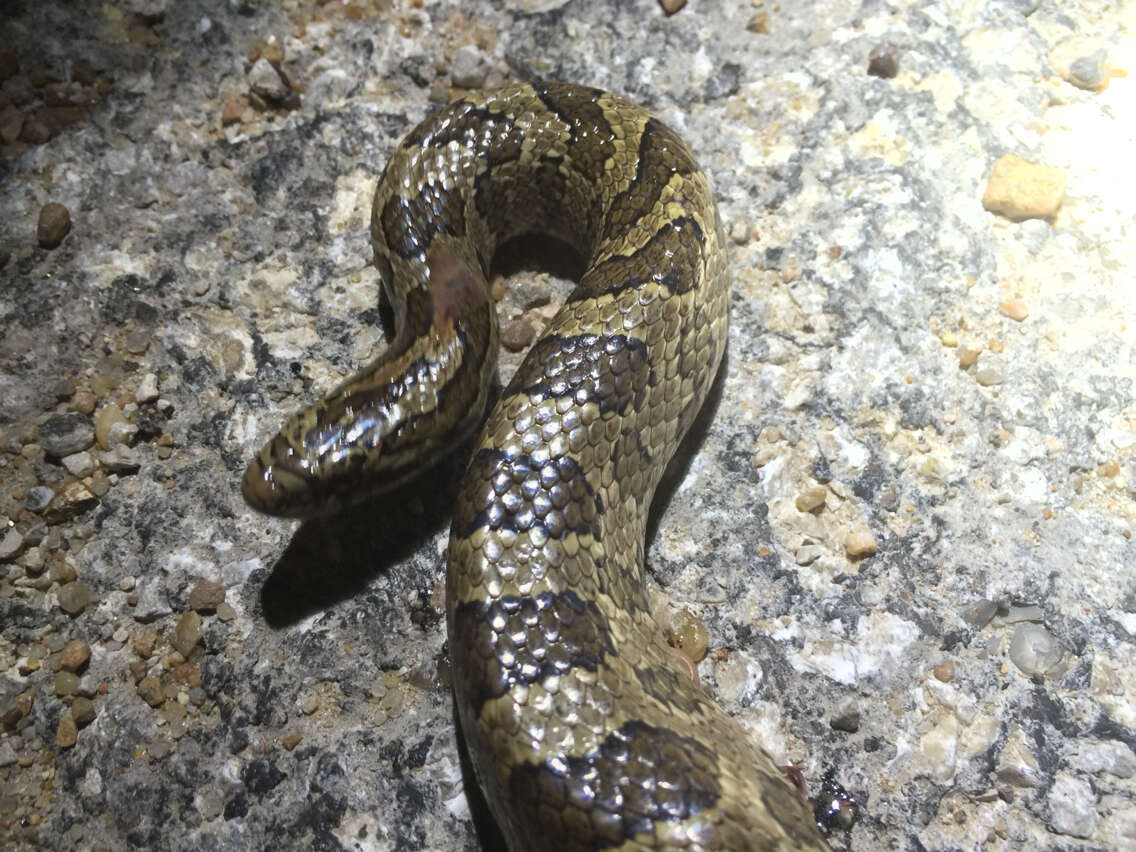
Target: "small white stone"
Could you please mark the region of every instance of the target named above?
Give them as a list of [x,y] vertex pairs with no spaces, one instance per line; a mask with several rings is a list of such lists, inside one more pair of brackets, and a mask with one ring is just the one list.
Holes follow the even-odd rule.
[[61,460],[63,465],[70,474],[78,478],[87,476],[93,472],[95,468],[95,462],[92,454],[86,451],[83,451],[66,456]]
[[457,87],[469,89],[477,89],[485,85],[490,65],[489,57],[479,48],[475,45],[465,45],[456,51],[450,70],[451,82]]
[[140,403],[146,403],[158,399],[159,393],[157,376],[152,373],[147,373],[143,377],[134,394],[136,400]]
[[1058,833],[1081,838],[1089,838],[1095,832],[1099,818],[1096,808],[1096,799],[1091,786],[1086,780],[1064,772],[1058,774],[1047,798],[1050,810],[1050,827]]

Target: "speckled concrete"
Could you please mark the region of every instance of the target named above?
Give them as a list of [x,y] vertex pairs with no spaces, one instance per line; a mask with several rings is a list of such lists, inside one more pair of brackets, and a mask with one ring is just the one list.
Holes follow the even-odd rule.
[[[0,826],[4,844],[66,848],[477,849],[447,693],[440,583],[456,458],[399,496],[303,527],[250,513],[237,491],[242,466],[285,414],[330,387],[383,344],[366,225],[373,182],[397,140],[453,88],[535,77],[603,85],[643,101],[684,135],[713,177],[731,236],[735,275],[730,352],[718,395],[672,484],[648,551],[661,610],[689,608],[710,630],[701,679],[781,759],[798,763],[813,793],[828,770],[861,802],[856,827],[830,837],[835,849],[1136,848],[1136,352],[1133,147],[1136,143],[1135,7],[1101,2],[751,3],[695,0],[668,18],[654,1],[166,3],[51,4],[23,0],[4,7],[0,104]],[[1055,215],[1018,221],[982,207],[994,163],[1006,153],[1059,171],[1065,188]],[[503,320],[545,321],[565,281],[514,264],[500,308]],[[37,218],[48,201],[68,208],[71,228],[53,250],[37,245]]]

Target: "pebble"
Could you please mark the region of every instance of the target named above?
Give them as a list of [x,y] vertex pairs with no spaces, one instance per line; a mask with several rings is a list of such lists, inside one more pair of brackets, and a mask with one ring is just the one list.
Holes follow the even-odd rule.
[[190,609],[198,612],[213,613],[224,601],[226,592],[225,587],[218,583],[208,580],[201,580],[190,593],[188,603]]
[[165,698],[160,681],[156,677],[149,676],[142,679],[138,684],[137,689],[138,695],[152,707],[159,707],[164,703]]
[[38,429],[37,441],[48,455],[57,458],[63,458],[87,449],[95,442],[95,429],[90,418],[78,412],[51,415]]
[[92,494],[97,498],[101,498],[106,495],[110,488],[110,481],[104,471],[96,470],[90,479],[88,487]]
[[500,334],[501,344],[510,351],[519,352],[529,345],[535,337],[535,330],[527,318],[522,318],[512,321],[502,328]]
[[41,485],[30,488],[25,495],[23,503],[24,507],[30,511],[38,513],[47,507],[54,495],[53,489]]
[[1015,727],[1007,737],[1006,742],[998,758],[996,768],[996,776],[1000,783],[1022,788],[1033,788],[1041,785],[1042,778],[1038,761],[1030,747],[1030,740],[1020,727]]
[[490,69],[490,60],[483,50],[475,45],[466,45],[456,50],[450,69],[450,78],[453,85],[460,88],[469,89],[476,89],[484,86]]
[[974,365],[977,361],[982,352],[981,348],[974,347],[969,345],[965,345],[959,349],[958,355],[960,368],[966,369]]
[[769,16],[767,12],[758,12],[753,15],[747,23],[746,27],[747,31],[763,35],[768,35],[770,31],[769,22]]
[[1019,623],[1014,629],[1009,652],[1011,660],[1026,675],[1043,677],[1057,672],[1065,657],[1065,649],[1057,638],[1042,626],[1032,623]]
[[973,627],[980,629],[990,622],[997,612],[997,603],[987,599],[982,599],[963,609],[960,616]]
[[847,535],[844,542],[845,551],[850,558],[857,558],[873,555],[877,549],[877,542],[874,536],[868,531],[856,531]]
[[84,726],[93,721],[96,715],[93,702],[88,698],[80,696],[73,699],[71,707],[71,715],[77,725]]
[[98,400],[90,390],[84,388],[76,390],[71,400],[71,405],[74,410],[88,416],[94,412]]
[[135,424],[124,421],[120,421],[112,423],[107,432],[107,440],[110,450],[118,446],[128,446],[133,444],[138,432],[138,428]]
[[1107,87],[1110,75],[1102,60],[1104,56],[1102,51],[1091,56],[1081,57],[1073,61],[1070,65],[1065,79],[1073,85],[1084,90],[1098,92],[1103,90]]
[[217,609],[217,618],[223,622],[229,622],[235,619],[238,615],[236,611],[229,603],[226,602],[219,605]]
[[279,67],[262,56],[255,61],[249,70],[247,76],[248,83],[251,91],[270,103],[279,106],[289,99],[292,93],[292,87],[287,77]]
[[78,732],[77,725],[70,715],[65,715],[60,718],[57,729],[55,742],[57,747],[62,748],[70,748],[76,744]]
[[178,620],[171,643],[175,649],[185,657],[189,656],[192,651],[202,639],[202,623],[201,616],[196,612],[191,610],[184,613]]
[[10,744],[7,739],[0,740],[0,768],[11,766],[17,762],[17,757],[16,753]]
[[40,209],[37,225],[37,240],[43,248],[52,249],[59,246],[71,228],[70,213],[64,205],[54,202],[49,202]]
[[60,608],[65,612],[71,615],[78,615],[94,602],[94,596],[89,586],[81,582],[70,582],[60,588],[57,593]]
[[74,672],[78,671],[90,660],[90,645],[82,640],[73,640],[65,646],[61,652],[60,665],[65,669]]
[[1000,314],[1018,322],[1025,320],[1029,315],[1029,309],[1025,302],[1019,299],[1014,299],[1001,303],[1000,308]]
[[47,523],[54,525],[70,519],[92,508],[97,505],[98,500],[82,481],[77,480],[63,486],[55,495],[45,512],[44,516]]
[[1028,605],[1024,605],[1012,606],[1008,608],[1005,614],[998,617],[998,624],[1017,624],[1023,622],[1029,622],[1042,623],[1044,620],[1044,612],[1040,606],[1032,604]]
[[899,47],[894,43],[889,41],[874,46],[869,53],[868,75],[874,76],[886,79],[894,78],[898,72]]
[[136,389],[134,394],[136,402],[141,403],[153,402],[159,398],[159,389],[157,376],[153,373],[146,373]]
[[667,16],[673,15],[680,10],[686,5],[686,0],[659,0],[659,5]]
[[822,486],[816,486],[805,490],[798,495],[795,501],[795,505],[798,511],[803,512],[811,512],[816,511],[824,507],[827,496],[827,489]]
[[1136,776],[1136,754],[1130,746],[1120,741],[1080,742],[1070,761],[1072,767],[1086,773],[1108,772],[1118,778],[1127,779]]
[[79,678],[74,672],[66,671],[62,671],[57,674],[54,687],[56,695],[61,697],[74,695],[77,693],[79,685]]
[[53,562],[50,574],[51,581],[61,586],[73,582],[77,577],[77,573],[73,564],[63,559],[60,559]]
[[109,437],[110,429],[115,423],[125,421],[122,411],[117,404],[110,402],[98,409],[94,416],[94,431],[95,439],[100,447],[105,450],[110,448]]
[[291,751],[298,746],[303,739],[303,735],[298,733],[285,734],[281,739],[281,744],[286,750]]
[[1065,772],[1060,772],[1056,777],[1047,797],[1050,813],[1049,826],[1057,833],[1080,838],[1090,838],[1096,830],[1099,818],[1096,808],[1096,797],[1088,781]]
[[1002,384],[1004,380],[1002,372],[999,368],[991,367],[979,369],[975,374],[975,379],[979,385],[986,387],[994,386]]
[[309,693],[300,700],[299,707],[302,713],[309,716],[316,712],[319,708],[320,704],[318,696],[313,693]]
[[19,555],[23,547],[24,539],[22,534],[13,527],[8,529],[2,538],[0,538],[0,561],[10,561]]
[[61,461],[65,469],[73,476],[81,478],[90,475],[96,468],[94,457],[88,451],[83,451],[63,457]]
[[117,444],[110,450],[99,453],[99,462],[110,473],[132,474],[138,471],[141,466],[141,455],[137,449],[121,444]]
[[1017,221],[1034,218],[1051,218],[1062,204],[1065,188],[1065,176],[1059,169],[1031,163],[1010,153],[1001,157],[995,164],[984,193],[982,201],[984,208],[990,212]]
[[23,563],[29,574],[34,575],[41,574],[45,564],[43,549],[38,547],[30,547],[25,551]]
[[241,99],[231,99],[225,103],[222,113],[221,120],[222,127],[234,124],[240,121],[241,117],[246,105]]
[[947,661],[934,667],[933,672],[934,677],[941,682],[945,683],[949,683],[953,681],[955,677],[955,667],[952,661]]

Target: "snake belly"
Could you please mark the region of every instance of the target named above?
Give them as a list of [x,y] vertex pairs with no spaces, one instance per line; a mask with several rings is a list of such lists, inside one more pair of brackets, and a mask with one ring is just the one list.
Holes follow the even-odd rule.
[[727,342],[729,279],[722,228],[708,181],[679,136],[637,105],[600,90],[565,84],[515,86],[468,95],[433,114],[407,136],[391,158],[376,191],[371,221],[375,258],[398,328],[389,352],[319,403],[293,416],[248,467],[242,487],[249,504],[272,514],[308,515],[400,481],[481,421],[495,368],[497,323],[486,283],[487,266],[500,242],[525,231],[551,234],[573,245],[587,264],[585,273],[487,416],[460,488],[448,545],[447,618],[456,703],[471,759],[491,809],[512,850],[689,849],[826,849],[809,807],[766,753],[688,677],[678,672],[649,608],[644,556],[647,513],[662,473],[707,395]]

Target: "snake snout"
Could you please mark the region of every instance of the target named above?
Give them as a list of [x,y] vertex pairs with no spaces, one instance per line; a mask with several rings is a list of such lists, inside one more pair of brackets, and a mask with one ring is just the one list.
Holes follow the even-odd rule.
[[[313,477],[311,471],[294,454],[272,454],[266,451],[255,458],[247,467],[242,479],[241,490],[245,501],[253,508],[266,514],[287,517],[300,517],[310,513],[311,492],[313,487]],[[264,456],[271,456],[267,461]]]

